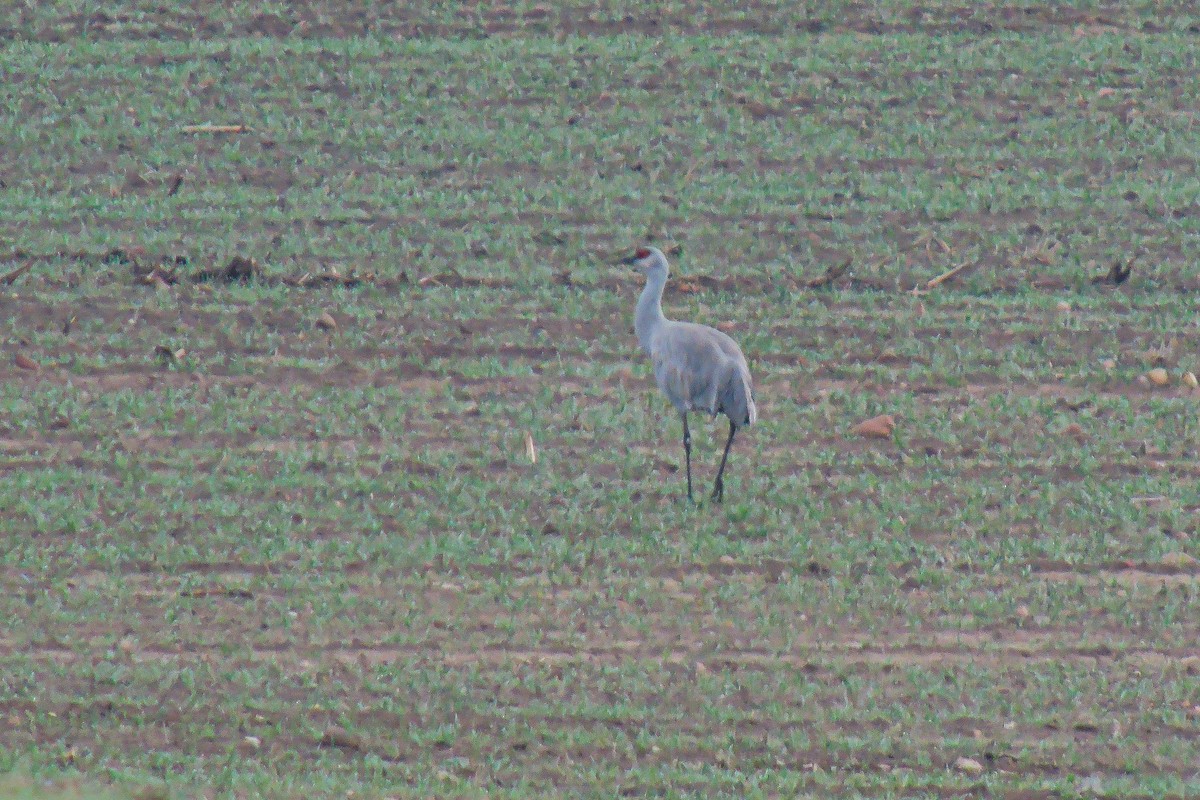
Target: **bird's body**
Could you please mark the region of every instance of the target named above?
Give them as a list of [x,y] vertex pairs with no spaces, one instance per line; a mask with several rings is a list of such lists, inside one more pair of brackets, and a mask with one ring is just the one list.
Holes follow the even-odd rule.
[[723,412],[738,426],[754,424],[757,414],[751,391],[751,379],[745,359],[737,345],[730,337],[710,327],[691,323],[667,321],[652,341],[647,353],[652,360],[657,384],[680,414],[696,410],[714,416]]
[[683,422],[689,500],[692,496],[690,465],[690,435],[686,415],[692,411],[704,412],[712,416],[722,413],[730,419],[730,432],[712,496],[718,503],[723,497],[723,471],[736,430],[740,427],[754,424],[757,418],[749,369],[742,351],[733,339],[724,333],[708,326],[669,320],[662,313],[661,300],[670,270],[665,256],[656,248],[643,248],[630,261],[647,274],[647,282],[639,299],[635,314],[635,331],[641,348],[651,359],[657,384],[681,416]]

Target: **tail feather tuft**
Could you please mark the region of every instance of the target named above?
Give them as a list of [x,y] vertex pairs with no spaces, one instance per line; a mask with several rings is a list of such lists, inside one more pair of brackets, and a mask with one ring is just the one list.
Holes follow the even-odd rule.
[[753,425],[757,420],[757,412],[749,375],[741,370],[735,370],[730,376],[722,399],[721,408],[736,425]]

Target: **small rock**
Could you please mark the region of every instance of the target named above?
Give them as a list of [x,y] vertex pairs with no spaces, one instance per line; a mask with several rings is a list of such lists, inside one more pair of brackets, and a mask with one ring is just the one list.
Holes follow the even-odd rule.
[[964,773],[971,775],[979,775],[984,772],[984,768],[982,764],[975,759],[964,757],[958,757],[955,762],[955,768]]
[[1170,376],[1166,369],[1160,367],[1149,370],[1146,374],[1146,378],[1153,384],[1157,386],[1164,386],[1170,384]]
[[1187,371],[1182,376],[1181,381],[1187,386],[1194,389],[1196,388],[1200,388],[1200,381],[1198,381],[1196,376],[1192,371]]
[[332,332],[337,330],[338,325],[335,319],[328,312],[324,312],[316,319],[315,323],[316,327],[320,329]]

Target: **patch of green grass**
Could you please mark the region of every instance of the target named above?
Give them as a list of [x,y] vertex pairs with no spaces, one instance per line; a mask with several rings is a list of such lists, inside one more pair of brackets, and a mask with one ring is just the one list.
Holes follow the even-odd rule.
[[156,794],[152,789],[142,789],[140,794],[132,791],[99,785],[94,781],[86,781],[75,778],[37,779],[26,777],[19,777],[12,772],[0,777],[0,794],[12,800],[130,800],[136,798],[167,797],[167,794]]

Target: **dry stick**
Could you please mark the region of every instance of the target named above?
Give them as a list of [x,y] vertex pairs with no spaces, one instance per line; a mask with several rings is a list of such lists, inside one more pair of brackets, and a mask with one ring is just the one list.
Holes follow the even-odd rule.
[[34,261],[31,259],[21,266],[0,278],[0,284],[7,285],[12,285],[19,277],[32,268]]
[[184,133],[239,133],[246,132],[250,130],[247,126],[242,124],[230,125],[214,125],[205,124],[201,125],[190,125],[184,126],[179,130]]
[[926,283],[925,290],[930,290],[953,278],[967,268],[969,265],[964,263],[930,280]]

